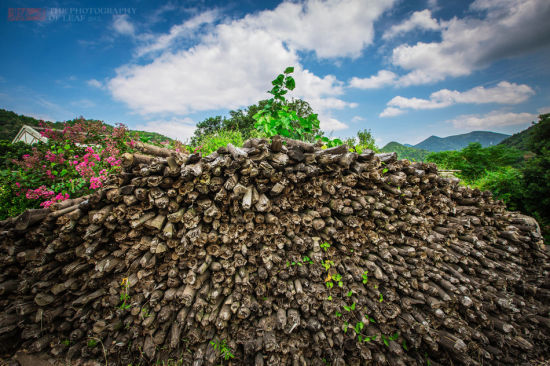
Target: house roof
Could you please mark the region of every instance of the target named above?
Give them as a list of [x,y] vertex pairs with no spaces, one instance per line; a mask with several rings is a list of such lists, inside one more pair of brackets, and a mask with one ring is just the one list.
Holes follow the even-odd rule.
[[48,138],[42,135],[36,130],[32,127],[28,125],[23,125],[13,140],[12,141],[12,145],[20,141],[24,142],[28,144],[33,144],[40,141],[46,143],[48,142]]

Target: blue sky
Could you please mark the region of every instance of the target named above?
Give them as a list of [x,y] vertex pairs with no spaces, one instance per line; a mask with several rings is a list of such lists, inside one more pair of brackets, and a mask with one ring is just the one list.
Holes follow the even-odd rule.
[[380,146],[392,140],[414,144],[432,135],[445,136],[479,130],[513,133],[524,129],[542,113],[550,111],[550,0],[477,0],[473,1],[403,0],[210,1],[206,0],[174,1],[96,2],[70,1],[45,2],[34,1],[31,6],[40,9],[33,13],[26,1],[9,0],[3,6],[0,21],[3,55],[0,59],[0,107],[37,118],[59,121],[82,116],[112,123],[124,123],[132,128],[159,132],[182,141],[192,135],[196,123],[210,116],[225,115],[232,109],[243,108],[269,96],[270,81],[287,66],[294,66],[297,87],[291,95],[308,101],[319,115],[323,129],[339,137],[354,136],[359,129],[371,129]]

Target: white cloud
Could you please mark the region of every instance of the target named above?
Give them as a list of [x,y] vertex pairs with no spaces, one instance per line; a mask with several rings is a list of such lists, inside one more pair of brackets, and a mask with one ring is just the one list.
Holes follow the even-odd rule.
[[538,109],[537,112],[540,114],[545,114],[550,113],[550,106],[546,106],[548,107],[543,107]]
[[133,129],[142,131],[157,132],[173,139],[177,139],[183,142],[193,136],[195,129],[196,129],[195,122],[189,118],[173,118],[170,120],[160,120],[148,121],[143,124],[138,125]]
[[475,70],[480,69],[496,60],[522,54],[528,51],[543,47],[548,47],[550,35],[550,2],[546,0],[478,0],[471,4],[471,10],[484,14],[484,18],[467,17],[460,19],[456,18],[439,22],[442,28],[441,41],[428,43],[419,42],[414,45],[403,44],[394,49],[392,55],[393,64],[411,72],[399,79],[399,84],[403,86],[423,84],[442,80],[449,76],[454,77],[469,75]]
[[123,35],[134,36],[135,32],[135,28],[133,24],[129,21],[129,18],[127,14],[122,14],[124,15],[118,15],[113,17],[113,23],[112,25],[114,30],[118,33]]
[[410,18],[399,24],[394,25],[387,31],[383,34],[382,38],[386,40],[411,31],[415,29],[432,30],[439,30],[440,26],[437,20],[433,18],[430,10],[427,9],[422,11],[417,11],[412,14]]
[[333,117],[320,115],[319,117],[321,130],[325,131],[325,132],[329,133],[333,131],[342,130],[348,128],[348,126],[344,123],[334,118]]
[[[147,47],[138,48],[142,54],[161,51],[151,62],[143,64],[129,64],[118,69],[115,77],[108,81],[107,86],[115,99],[125,102],[130,108],[142,114],[169,113],[183,115],[196,111],[239,108],[270,97],[266,92],[272,79],[288,66],[294,65],[297,88],[291,95],[308,101],[317,113],[327,116],[333,129],[341,129],[343,124],[330,116],[330,109],[352,108],[358,105],[337,98],[344,93],[344,85],[332,75],[320,77],[301,67],[297,50],[313,51],[320,57],[358,57],[362,49],[373,41],[372,23],[395,1],[373,1],[335,0],[329,1],[309,0],[301,4],[285,2],[273,10],[262,11],[231,22],[217,24],[201,35],[195,31],[196,45],[187,49],[179,49],[175,39],[193,27],[214,20],[214,14],[195,19],[193,25],[185,23],[150,42]],[[142,35],[135,35],[137,40],[143,39]]]
[[87,81],[87,84],[90,86],[98,88],[102,88],[103,86],[103,84],[99,81],[95,79],[91,79]]
[[219,12],[216,10],[210,10],[197,15],[179,25],[172,26],[168,34],[163,34],[155,38],[151,36],[145,37],[147,40],[151,40],[151,42],[147,42],[138,48],[136,52],[137,56],[142,56],[149,53],[162,51],[173,45],[178,39],[193,36],[202,25],[214,23],[219,17]]
[[396,96],[387,103],[387,106],[395,108],[420,110],[444,108],[459,103],[482,104],[490,103],[507,104],[517,104],[523,102],[536,93],[529,85],[512,83],[506,81],[502,81],[492,88],[486,88],[482,86],[473,88],[464,92],[453,90],[443,89],[431,94],[429,99],[414,98],[407,98],[400,96]]
[[379,117],[392,117],[400,115],[404,113],[405,112],[404,110],[392,107],[386,107],[379,115]]
[[528,123],[536,119],[537,115],[529,113],[518,113],[508,112],[495,111],[482,115],[462,115],[446,122],[452,123],[455,128],[464,128],[469,129],[474,128],[478,129],[480,128],[484,129],[489,128],[520,125]]
[[393,84],[397,78],[396,74],[390,71],[386,70],[381,70],[375,75],[371,76],[367,78],[361,78],[353,77],[350,81],[348,86],[361,89],[371,89],[380,88],[384,86]]
[[351,122],[353,123],[360,122],[365,120],[365,118],[360,116],[354,116],[353,118],[352,116]]
[[372,43],[374,36],[373,22],[394,4],[396,0],[373,0],[369,1],[343,0],[322,1],[318,0],[308,0],[303,3],[284,2],[274,9],[261,12],[256,15],[248,15],[242,20],[252,27],[265,30],[288,43],[290,47],[296,49],[314,51],[320,58],[343,57],[359,57],[363,48]]

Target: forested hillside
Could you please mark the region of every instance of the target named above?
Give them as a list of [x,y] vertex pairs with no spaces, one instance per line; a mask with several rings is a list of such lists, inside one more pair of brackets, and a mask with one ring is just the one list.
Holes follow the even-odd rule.
[[[73,125],[78,122],[82,121],[83,117],[75,118],[76,119],[61,122],[41,121],[35,118],[23,115],[19,115],[15,112],[3,109],[0,109],[0,140],[6,140],[10,141],[15,137],[22,126],[27,125],[34,127],[39,127],[41,122],[48,122],[52,128],[62,130],[66,124]],[[138,133],[142,140],[159,143],[166,141],[172,141],[172,139],[161,134],[154,132],[132,130],[130,131]],[[114,127],[108,124],[103,124],[108,131],[112,131]],[[95,122],[101,122],[93,119],[89,119],[86,121]]]
[[384,146],[384,147],[379,150],[382,152],[396,152],[399,159],[407,159],[413,161],[424,161],[427,155],[430,154],[430,151],[413,147],[406,146],[394,141],[392,141]]
[[532,126],[509,137],[500,142],[500,145],[506,146],[511,148],[515,148],[519,150],[525,151],[529,151],[529,142],[533,133],[536,131],[536,124],[533,124]]

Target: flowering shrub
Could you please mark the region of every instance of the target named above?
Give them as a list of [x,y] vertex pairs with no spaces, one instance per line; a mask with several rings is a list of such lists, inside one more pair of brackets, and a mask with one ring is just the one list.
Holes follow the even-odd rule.
[[4,155],[10,161],[5,161],[1,176],[2,188],[0,195],[0,219],[17,214],[28,208],[48,207],[57,202],[87,194],[103,186],[109,175],[121,169],[120,154],[132,150],[135,143],[127,128],[121,124],[114,127],[108,126],[99,121],[78,119],[66,123],[63,130],[55,130],[51,126],[43,123],[37,128],[41,134],[49,139],[48,144],[41,144],[26,148],[28,152],[16,159],[11,155]]

